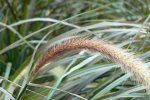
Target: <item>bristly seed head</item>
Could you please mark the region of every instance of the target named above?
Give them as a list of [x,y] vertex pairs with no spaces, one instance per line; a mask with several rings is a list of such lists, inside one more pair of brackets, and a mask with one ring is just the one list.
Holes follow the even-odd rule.
[[55,47],[49,49],[37,62],[33,70],[31,75],[33,76],[38,72],[40,68],[51,60],[53,60],[56,56],[66,52],[69,51],[79,49],[86,49],[99,52],[113,60],[117,63],[123,66],[120,67],[126,72],[129,73],[135,77],[136,81],[141,83],[145,86],[146,86],[148,91],[150,92],[150,72],[149,70],[141,60],[137,58],[131,53],[129,53],[122,49],[116,48],[116,47],[106,43],[107,42],[101,41],[85,39],[77,38],[75,39],[71,39]]

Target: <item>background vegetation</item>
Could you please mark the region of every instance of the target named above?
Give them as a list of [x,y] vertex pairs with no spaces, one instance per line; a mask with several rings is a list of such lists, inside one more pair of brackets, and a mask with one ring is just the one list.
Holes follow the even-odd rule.
[[121,100],[147,100],[149,98],[143,86],[135,83],[134,80],[131,80],[129,75],[124,73],[117,64],[103,56],[103,55],[96,52],[90,52],[86,50],[79,52],[78,51],[65,53],[49,63],[48,65],[41,69],[34,79],[30,82],[30,73],[33,66],[39,57],[49,48],[71,38],[78,37],[96,39],[101,39],[120,48],[123,48],[133,52],[139,57],[144,60],[147,65],[150,66],[150,47],[149,45],[150,41],[149,37],[150,32],[149,28],[150,24],[150,1],[148,0],[1,0],[0,3],[0,100],[41,100],[47,99],[56,100]]

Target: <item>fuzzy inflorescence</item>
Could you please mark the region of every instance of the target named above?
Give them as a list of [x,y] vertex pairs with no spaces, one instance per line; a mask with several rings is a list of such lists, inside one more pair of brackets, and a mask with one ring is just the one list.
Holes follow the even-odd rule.
[[122,49],[118,48],[115,47],[103,41],[92,40],[86,39],[76,38],[78,39],[71,39],[55,47],[49,49],[37,62],[32,72],[32,76],[33,76],[38,72],[40,68],[51,60],[52,60],[57,56],[68,51],[79,49],[86,49],[99,52],[108,57],[112,60],[114,60],[116,63],[121,64],[121,68],[124,69],[122,70],[130,74],[135,77],[136,81],[141,83],[148,88],[149,92],[150,90],[150,72],[149,70],[141,60],[136,57],[131,53],[129,53]]

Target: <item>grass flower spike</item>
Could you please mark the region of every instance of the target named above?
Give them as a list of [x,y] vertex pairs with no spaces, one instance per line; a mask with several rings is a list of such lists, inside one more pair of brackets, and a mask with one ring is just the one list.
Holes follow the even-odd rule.
[[36,74],[43,65],[47,63],[51,60],[52,60],[59,55],[69,51],[80,49],[87,49],[91,51],[94,51],[99,52],[104,55],[108,57],[112,60],[121,65],[122,70],[132,75],[136,80],[136,81],[142,83],[145,87],[146,85],[147,90],[150,91],[150,72],[149,70],[141,60],[133,55],[132,53],[129,53],[122,49],[117,48],[103,41],[99,40],[93,40],[77,38],[78,39],[72,39],[65,42],[55,47],[49,49],[37,62],[32,72],[32,76]]

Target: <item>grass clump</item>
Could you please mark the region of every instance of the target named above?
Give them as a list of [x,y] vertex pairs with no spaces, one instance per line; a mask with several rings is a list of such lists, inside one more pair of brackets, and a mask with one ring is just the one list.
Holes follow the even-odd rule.
[[[149,18],[150,8],[149,10],[150,2],[147,0],[122,0],[118,1],[114,0],[81,0],[83,1],[71,0],[66,1],[64,0],[33,0],[29,1],[25,0],[21,2],[18,0],[1,0],[0,3],[0,57],[0,81],[1,85],[0,90],[0,100],[20,99],[24,100],[47,99],[68,100],[81,99],[85,100],[108,99],[112,100],[121,99],[148,99],[147,92],[145,92],[145,87],[135,83],[134,80],[139,81],[144,85],[149,87],[148,83],[149,77],[148,68],[143,66],[149,66],[150,62],[149,42]],[[40,66],[43,66],[35,76],[30,81],[30,76],[32,72],[32,67],[34,70],[36,64],[43,55],[46,56]],[[67,52],[52,60],[50,58],[54,55],[48,55],[47,51],[54,54],[56,53],[61,46],[63,52],[69,48],[68,50],[77,49],[73,52]],[[106,45],[103,47],[112,45],[113,49],[100,51],[102,53],[98,53],[100,49],[94,48],[96,44],[100,45],[101,41],[105,41]],[[107,55],[111,60],[107,59],[103,54]],[[79,44],[76,49],[74,44],[75,43]],[[130,74],[135,76],[130,80]],[[136,57],[132,54],[130,54],[131,51],[135,53]],[[85,40],[87,45],[83,46],[84,42]],[[112,60],[119,63],[120,65],[116,64]],[[142,64],[142,59],[146,63]],[[64,44],[70,45],[70,48]],[[122,72],[119,67],[123,68]],[[80,43],[76,41],[80,39]],[[128,51],[124,51],[125,48]]]

